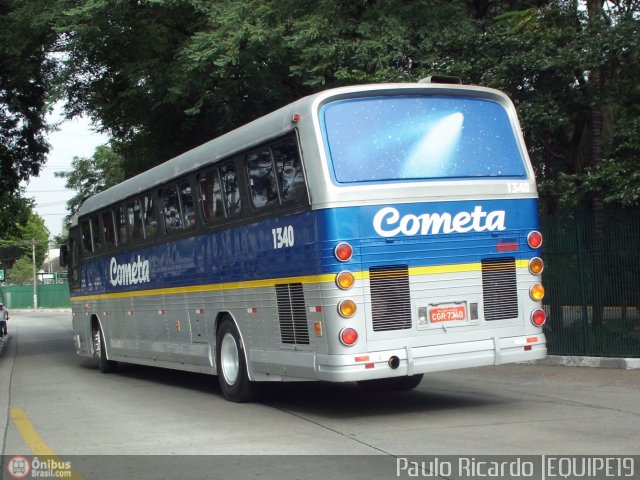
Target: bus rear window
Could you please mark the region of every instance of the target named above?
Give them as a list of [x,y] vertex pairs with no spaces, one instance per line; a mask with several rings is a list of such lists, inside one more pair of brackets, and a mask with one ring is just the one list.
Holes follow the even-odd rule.
[[524,163],[508,113],[502,105],[492,100],[459,96],[390,96],[338,101],[327,104],[321,110],[324,139],[336,183],[347,183],[457,178],[498,177],[525,178],[526,174]]

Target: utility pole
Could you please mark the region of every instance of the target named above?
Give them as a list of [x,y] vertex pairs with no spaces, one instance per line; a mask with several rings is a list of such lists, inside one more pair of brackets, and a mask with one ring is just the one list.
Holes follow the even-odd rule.
[[37,286],[36,267],[35,244],[36,246],[35,238],[33,238],[32,241],[32,253],[33,275],[33,298],[34,310],[36,310],[38,306],[37,301]]

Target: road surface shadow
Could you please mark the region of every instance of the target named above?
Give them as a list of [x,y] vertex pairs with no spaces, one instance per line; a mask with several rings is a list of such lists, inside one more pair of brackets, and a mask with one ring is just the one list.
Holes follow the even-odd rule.
[[322,382],[277,384],[269,386],[263,399],[264,403],[273,407],[306,415],[311,414],[336,418],[366,417],[383,415],[477,408],[489,404],[493,405],[509,402],[496,396],[490,398],[479,395],[471,389],[467,390],[456,388],[455,390],[439,381],[433,383],[426,374],[424,380],[416,389],[408,391],[385,391],[373,392],[363,390],[354,383],[342,383],[338,384]]
[[[498,405],[511,402],[507,397],[481,395],[471,387],[467,389],[459,384],[448,384],[440,379],[436,380],[426,376],[416,389],[409,391],[397,391],[375,392],[365,391],[352,382],[344,383],[313,382],[263,383],[261,396],[255,403],[295,413],[336,418],[364,417],[381,415],[448,410],[470,409],[490,405]],[[114,375],[127,379],[142,382],[151,382],[184,389],[207,393],[223,398],[216,376],[122,363]],[[81,363],[84,368],[98,370],[97,361],[86,359]]]
[[[119,362],[116,372],[108,374],[123,378],[144,382],[160,383],[169,386],[209,393],[222,396],[218,381],[216,376],[198,373],[188,372],[156,367]],[[80,366],[88,370],[95,370],[96,374],[100,374],[97,359],[82,357]]]

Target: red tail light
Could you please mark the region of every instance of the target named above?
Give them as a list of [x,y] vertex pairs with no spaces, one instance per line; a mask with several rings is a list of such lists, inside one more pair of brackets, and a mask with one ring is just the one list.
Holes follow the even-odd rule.
[[345,242],[341,242],[335,247],[334,252],[335,257],[340,261],[345,262],[351,259],[353,254],[353,250],[350,244]]
[[534,249],[535,249],[539,248],[542,244],[542,240],[543,242],[542,236],[540,232],[534,230],[529,233],[527,237],[527,242],[530,247]]
[[546,321],[546,315],[544,311],[544,310],[539,309],[532,311],[531,318],[531,322],[536,326],[540,327],[544,325]]
[[358,334],[356,330],[352,328],[345,328],[340,331],[339,337],[342,344],[346,346],[352,346],[357,342],[358,338]]

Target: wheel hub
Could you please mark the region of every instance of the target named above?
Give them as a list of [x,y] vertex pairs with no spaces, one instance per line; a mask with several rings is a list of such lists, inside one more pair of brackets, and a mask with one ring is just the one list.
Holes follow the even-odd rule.
[[239,354],[236,342],[232,334],[226,333],[223,338],[221,346],[220,359],[222,373],[226,381],[230,385],[235,384],[239,373]]

